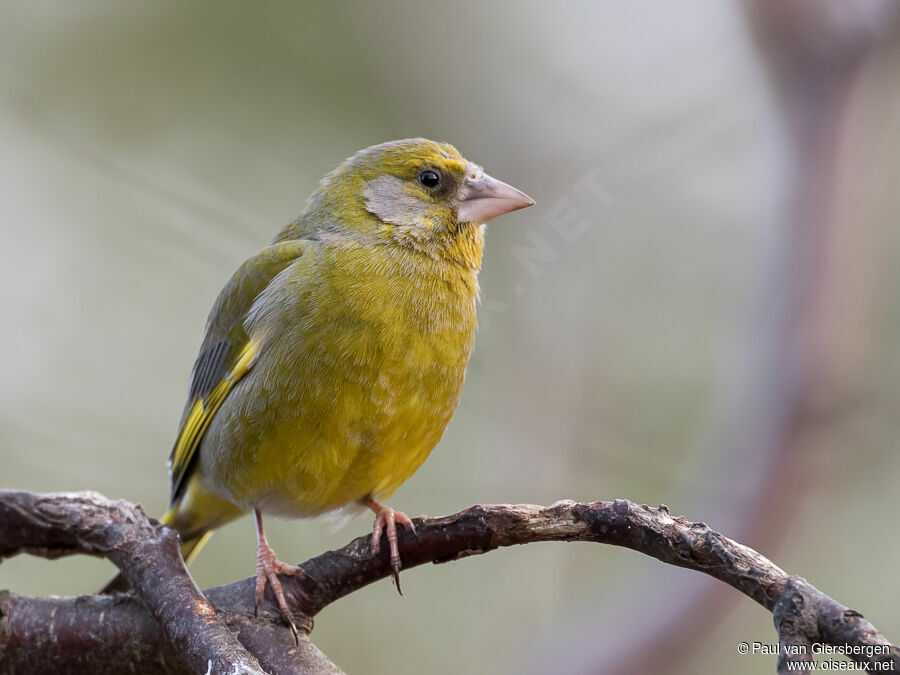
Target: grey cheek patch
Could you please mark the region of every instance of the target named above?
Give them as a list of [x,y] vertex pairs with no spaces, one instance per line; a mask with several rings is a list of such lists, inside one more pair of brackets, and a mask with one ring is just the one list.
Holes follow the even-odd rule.
[[427,216],[428,205],[407,192],[406,185],[404,181],[394,176],[384,175],[367,182],[364,187],[363,192],[366,209],[378,217],[382,222],[403,226],[414,226],[422,222]]

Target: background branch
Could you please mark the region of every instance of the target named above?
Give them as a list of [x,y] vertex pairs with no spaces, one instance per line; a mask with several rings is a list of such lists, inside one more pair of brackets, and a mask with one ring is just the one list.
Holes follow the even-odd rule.
[[[754,336],[741,362],[749,365],[740,389],[733,392],[733,359],[722,372],[722,397],[736,402],[714,410],[711,433],[702,450],[717,460],[698,477],[694,492],[702,495],[701,482],[729,485],[730,499],[714,507],[720,523],[736,538],[773,553],[782,549],[800,503],[832,488],[828,481],[798,481],[828,450],[822,431],[833,437],[855,420],[872,394],[867,359],[877,332],[882,269],[878,251],[884,250],[887,218],[867,215],[866,189],[880,182],[880,170],[867,174],[854,167],[878,164],[877,152],[865,149],[865,134],[883,135],[889,130],[883,119],[860,124],[859,115],[867,104],[893,111],[895,102],[880,99],[876,89],[861,87],[863,74],[884,57],[884,48],[897,39],[898,4],[887,1],[826,0],[744,0],[748,24],[771,83],[772,105],[785,137],[783,202],[774,214],[760,210],[759,219],[776,217],[777,227],[756,278],[760,280],[747,326]],[[702,636],[726,619],[736,600],[722,588],[698,577],[678,589],[677,611],[672,613],[672,598],[661,593],[662,580],[642,588],[644,611],[633,617],[627,639],[600,648],[583,639],[573,643],[589,653],[578,660],[599,664],[615,659],[615,672],[640,673],[674,670],[674,661],[692,673],[691,659],[701,652]],[[835,453],[835,461],[855,462],[853,453]],[[710,507],[697,500],[691,506],[705,512]],[[842,476],[844,471],[832,469],[830,476]]]
[[[301,643],[296,645],[288,628],[281,623],[270,592],[258,618],[254,616],[253,578],[198,593],[193,583],[183,583],[184,565],[169,567],[175,534],[147,517],[139,507],[108,500],[94,493],[39,495],[16,491],[0,491],[0,558],[24,552],[52,558],[79,552],[110,557],[125,572],[141,599],[128,595],[40,599],[0,593],[0,673],[119,672],[127,668],[139,673],[180,672],[260,672],[260,666],[271,673],[303,672],[332,674],[341,672],[308,639],[313,616],[332,602],[391,573],[386,555],[372,555],[369,536],[357,538],[342,548],[322,554],[302,564],[310,579],[284,578],[287,601],[305,621]],[[789,575],[760,554],[701,524],[671,515],[665,506],[654,508],[619,500],[588,503],[561,501],[547,507],[531,505],[477,505],[449,517],[415,519],[417,534],[402,533],[401,546],[405,567],[450,561],[508,546],[543,541],[584,541],[627,547],[672,565],[700,571],[728,584],[773,612],[781,644],[825,643],[837,646],[873,647],[879,653],[850,655],[857,662],[900,662],[900,651],[858,613],[841,605],[800,578]],[[170,571],[176,582],[161,575]],[[209,654],[209,665],[199,661]]]

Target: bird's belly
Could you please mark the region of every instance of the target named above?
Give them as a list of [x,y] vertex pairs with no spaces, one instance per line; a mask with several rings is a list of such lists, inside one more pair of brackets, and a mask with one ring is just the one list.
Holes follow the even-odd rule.
[[[220,410],[201,451],[202,467],[222,496],[243,507],[289,517],[310,516],[341,508],[368,495],[385,499],[418,469],[440,438],[457,404],[471,341],[422,341],[385,358],[340,360],[306,357],[290,373],[257,367],[238,386]],[[271,363],[291,362],[280,357]]]
[[285,427],[295,429],[294,435],[286,433],[267,439],[258,446],[256,454],[260,474],[277,467],[278,482],[271,484],[252,480],[235,486],[240,499],[266,512],[288,516],[307,516],[338,509],[369,495],[382,499],[390,495],[420,467],[438,441],[449,418],[449,413],[443,418],[425,411],[406,408],[401,416],[371,409],[368,415],[346,415],[313,429],[306,419],[295,418]]

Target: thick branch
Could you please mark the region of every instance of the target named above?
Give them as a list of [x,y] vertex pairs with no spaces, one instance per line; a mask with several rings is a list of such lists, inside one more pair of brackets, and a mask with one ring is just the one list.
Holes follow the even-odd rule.
[[185,568],[179,552],[179,540],[176,533],[148,517],[141,507],[122,501],[112,501],[94,492],[40,495],[19,491],[0,491],[0,559],[21,551],[52,558],[78,552],[105,556],[119,567],[184,661],[198,672],[263,674],[258,661],[242,646],[203,596]]
[[[112,596],[86,596],[71,598],[31,598],[0,591],[0,672],[4,675],[68,675],[130,673],[134,675],[188,675],[195,672],[207,673],[207,666],[199,671],[187,665],[181,653],[174,648],[140,599],[131,594]],[[252,602],[248,600],[247,605],[233,609],[217,608],[219,618],[247,649],[254,654],[265,671],[274,675],[301,673],[320,675],[341,675],[341,671],[312,644],[306,632],[301,634],[298,642],[273,614],[254,618]],[[224,672],[213,668],[210,673]],[[230,672],[242,672],[231,667]]]
[[[727,583],[775,613],[775,620],[781,642],[793,644],[820,642],[842,647],[858,647],[860,652],[850,657],[859,662],[889,661],[900,667],[900,651],[857,612],[849,610],[797,577],[792,577],[756,552],[701,524],[670,515],[666,507],[653,508],[617,500],[610,502],[578,503],[565,500],[545,508],[532,505],[475,506],[449,517],[415,519],[417,534],[401,533],[401,555],[407,568],[430,562],[445,562],[503,547],[540,541],[583,541],[625,546],[670,564],[702,572]],[[137,601],[127,596],[42,600],[0,595],[0,672],[18,672],[6,663],[23,664],[35,645],[22,642],[23,637],[48,629],[54,617],[66,612],[74,626],[66,652],[74,660],[83,649],[103,649],[87,626],[96,627],[100,615],[116,634],[129,636],[151,654],[138,672],[162,672],[161,658],[177,660],[178,651],[166,651],[159,629]],[[311,580],[283,579],[288,602],[302,615],[311,617],[332,602],[372,582],[391,574],[386,554],[373,556],[368,535],[302,563]],[[280,622],[270,593],[260,620],[253,619],[253,579],[247,579],[207,591],[206,596],[224,622],[237,630],[239,639],[272,672],[290,672],[272,662],[291,635]],[[338,672],[317,649],[322,663],[307,668],[304,672]],[[123,666],[107,643],[108,672],[117,672]],[[36,548],[19,537],[18,550]],[[10,554],[16,548],[3,544],[0,553]],[[58,555],[59,549],[45,545],[48,555]],[[0,532],[6,526],[0,509]],[[306,640],[301,646],[315,650]]]

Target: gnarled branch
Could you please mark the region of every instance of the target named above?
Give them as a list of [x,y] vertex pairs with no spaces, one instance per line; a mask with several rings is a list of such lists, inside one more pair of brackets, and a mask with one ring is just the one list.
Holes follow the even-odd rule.
[[[222,622],[193,581],[180,556],[178,534],[147,516],[141,507],[122,501],[113,501],[93,492],[42,495],[20,491],[1,491],[0,499],[0,560],[21,551],[50,558],[76,553],[104,556],[118,566],[127,580],[140,596],[169,641],[187,664],[200,672],[263,674],[257,659],[248,652]],[[5,655],[0,637],[0,655]],[[5,623],[10,619],[4,611]]]
[[[84,672],[84,660],[92,656],[90,672],[118,672],[129,667],[138,673],[181,672],[234,672],[235,663],[227,663],[222,646],[225,635],[240,642],[235,659],[251,652],[267,672],[337,673],[341,672],[308,640],[312,617],[332,602],[391,573],[387,554],[373,555],[368,536],[355,539],[341,549],[326,552],[302,564],[309,579],[284,578],[286,596],[305,628],[299,647],[281,621],[270,592],[260,617],[253,616],[253,578],[205,591],[205,600],[192,584],[171,585],[162,573],[173,546],[165,541],[172,533],[148,519],[139,508],[91,494],[42,495],[0,490],[0,559],[21,551],[51,557],[80,552],[108,556],[125,572],[141,599],[129,595],[52,599],[31,598],[0,593],[0,673]],[[415,518],[416,534],[401,533],[401,552],[405,567],[445,562],[513,545],[542,541],[586,541],[627,547],[670,564],[706,573],[736,588],[774,613],[781,644],[824,643],[851,650],[850,657],[860,663],[890,662],[900,667],[900,651],[857,612],[847,609],[800,578],[791,576],[761,555],[702,524],[671,515],[665,505],[655,508],[617,500],[588,503],[561,501],[547,507],[531,505],[478,505],[446,518]],[[198,654],[215,654],[201,670]],[[243,663],[247,672],[258,672],[260,665]],[[205,632],[191,633],[199,617]],[[157,570],[149,575],[135,570],[138,566]],[[171,573],[181,579],[183,564]],[[200,596],[202,612],[192,604]],[[216,643],[204,642],[212,631]],[[779,661],[779,672],[788,667]]]

